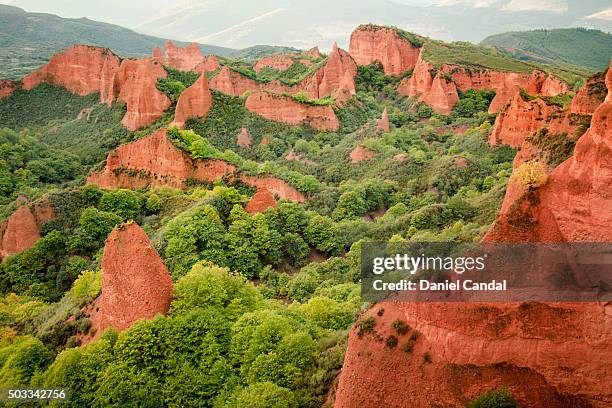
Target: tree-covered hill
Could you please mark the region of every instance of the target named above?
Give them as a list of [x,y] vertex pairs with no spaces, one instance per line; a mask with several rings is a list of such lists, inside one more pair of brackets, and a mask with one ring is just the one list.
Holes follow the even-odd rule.
[[[86,18],[76,19],[63,18],[55,15],[43,13],[29,13],[19,8],[0,4],[0,78],[7,79],[17,79],[42,65],[54,54],[76,43],[81,43],[106,47],[110,48],[121,56],[135,56],[150,55],[152,48],[156,46],[163,47],[165,39],[141,34],[116,25],[94,21]],[[202,44],[202,51],[206,54],[228,55],[233,49]],[[176,41],[176,45],[185,46],[184,42]]]
[[564,28],[562,29],[543,29],[530,31],[510,32],[489,36],[481,42],[481,45],[493,46],[507,53],[516,58],[552,64],[566,64],[578,66],[597,71],[605,70],[610,61],[610,50],[612,50],[612,34],[599,30],[580,28]]

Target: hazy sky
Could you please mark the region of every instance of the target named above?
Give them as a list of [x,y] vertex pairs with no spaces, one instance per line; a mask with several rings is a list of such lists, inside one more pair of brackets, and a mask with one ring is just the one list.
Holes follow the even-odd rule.
[[32,12],[45,12],[72,18],[86,17],[90,19],[117,24],[145,33],[178,40],[195,41],[237,48],[258,44],[290,45],[302,48],[317,45],[328,48],[334,40],[344,47],[348,42],[348,36],[356,25],[367,22],[396,25],[421,34],[445,40],[468,40],[476,42],[488,35],[505,31],[574,26],[592,27],[612,31],[612,2],[608,0],[175,0],[108,0],[104,1],[82,0],[0,0],[1,3],[11,4]]

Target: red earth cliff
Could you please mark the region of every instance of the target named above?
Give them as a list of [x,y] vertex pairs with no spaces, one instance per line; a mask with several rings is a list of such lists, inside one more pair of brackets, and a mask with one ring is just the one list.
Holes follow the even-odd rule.
[[547,123],[551,115],[560,111],[560,108],[555,105],[549,105],[539,97],[531,100],[525,100],[518,90],[509,105],[502,110],[497,117],[489,141],[490,145],[505,144],[515,147],[520,146],[524,141],[526,137]]
[[389,120],[388,115],[387,108],[384,108],[383,112],[380,119],[377,122],[377,126],[376,124],[377,129],[381,130],[384,132],[389,132],[390,130]]
[[[347,353],[336,393],[335,407],[432,407],[437,406],[462,407],[489,389],[506,387],[524,407],[608,407],[612,405],[612,384],[609,380],[612,367],[612,305],[593,303],[536,303],[532,302],[487,304],[447,303],[387,303],[378,304],[366,314],[375,318],[374,332],[381,340],[398,333],[392,326],[395,320],[402,320],[412,328],[410,333],[399,335],[397,348],[391,348],[368,332],[359,336],[357,327],[351,331]],[[612,68],[605,79],[609,92],[605,102],[595,110],[590,129],[578,140],[573,156],[554,169],[542,187],[523,187],[516,181],[510,182],[500,215],[484,240],[488,242],[612,242],[612,167],[611,162],[612,130]],[[385,313],[377,313],[383,307]]]
[[146,137],[119,147],[108,155],[104,169],[99,172],[91,174],[87,179],[87,184],[94,184],[106,189],[123,188],[136,188],[156,186],[169,186],[182,189],[188,179],[192,179],[211,182],[217,179],[235,172],[235,167],[221,160],[193,160],[184,152],[173,145],[166,135],[166,130],[162,129]]
[[96,92],[100,92],[102,88],[102,73],[104,66],[119,67],[119,58],[108,49],[85,45],[75,45],[59,53],[54,55],[45,66],[23,78],[22,82],[24,90],[29,90],[42,83],[46,83],[65,87],[69,91],[81,96]]
[[352,163],[356,163],[361,161],[368,160],[372,159],[375,155],[375,152],[371,150],[365,148],[359,145],[350,152],[349,156],[351,160]]
[[6,80],[0,80],[0,99],[11,96],[17,87],[16,83],[14,81]]
[[246,184],[259,189],[265,189],[282,199],[285,199],[296,202],[304,202],[306,199],[304,195],[289,185],[283,180],[272,177],[255,177],[244,174],[240,176],[240,180]]
[[[208,72],[212,72],[220,68],[220,64],[217,56],[213,55],[209,55],[204,63],[199,65],[198,67],[201,67],[204,71]],[[195,69],[198,70],[198,68]]]
[[182,128],[187,120],[192,117],[203,117],[210,111],[212,104],[212,97],[206,76],[206,71],[202,71],[199,78],[188,88],[181,93],[177,102],[175,112],[174,125],[180,128]]
[[97,336],[110,327],[120,330],[125,330],[140,319],[150,319],[159,314],[167,314],[172,296],[172,281],[166,267],[144,231],[136,223],[129,222],[115,228],[107,238],[101,263],[102,275],[102,287],[99,304],[99,312],[95,326]]
[[161,117],[166,109],[171,105],[170,99],[155,86],[158,78],[166,77],[167,73],[160,63],[150,58],[144,58],[137,60],[123,60],[119,69],[113,76],[112,89],[106,92],[110,95],[114,95],[119,90],[117,99],[126,103],[127,111],[121,122],[123,126],[130,130],[136,130],[152,123]]
[[[447,114],[454,106],[459,99],[454,95],[457,89],[463,92],[470,89],[482,90],[487,89],[492,89],[496,91],[496,95],[489,108],[490,113],[499,112],[513,97],[521,87],[531,94],[540,94],[544,96],[555,96],[569,91],[569,86],[555,77],[536,70],[529,74],[496,71],[488,69],[469,69],[453,65],[444,64],[439,68],[444,74],[443,78],[450,78],[450,82],[441,78],[439,85],[434,87],[434,79],[431,73],[436,70],[434,66],[425,60],[421,53],[418,57],[412,76],[408,78],[404,78],[398,87],[398,92],[409,97],[419,97],[419,101],[429,104],[428,100],[433,103],[437,102],[441,106],[431,106],[438,113]],[[448,86],[451,81],[456,88],[455,92]],[[442,96],[448,93],[448,97]]]
[[350,38],[349,53],[359,65],[367,65],[377,61],[381,63],[384,69],[385,74],[390,75],[399,75],[407,70],[415,67],[419,53],[420,48],[413,45],[408,39],[404,38],[394,30],[390,28],[364,25],[359,27],[353,31]]
[[596,109],[605,99],[607,92],[605,81],[605,75],[602,73],[596,75],[589,79],[585,85],[578,91],[572,100],[570,107],[570,113],[585,115],[592,115]]
[[245,211],[251,214],[263,212],[267,209],[276,207],[276,202],[274,196],[270,191],[265,188],[262,188],[257,190],[257,191],[250,200],[245,207]]
[[290,56],[281,54],[279,55],[273,55],[265,57],[259,60],[254,64],[253,69],[257,72],[259,72],[266,67],[274,69],[274,70],[283,71],[287,69],[293,65],[293,60]]
[[35,245],[40,238],[40,229],[43,223],[51,219],[54,215],[52,207],[47,198],[44,198],[31,205],[23,204],[4,221],[0,225],[0,261],[11,255],[19,253]]
[[166,56],[164,61],[167,66],[183,71],[190,71],[195,69],[199,64],[204,62],[205,58],[198,44],[196,43],[192,43],[188,46],[184,48],[175,46],[173,42],[168,40],[165,43],[164,47]]
[[304,125],[309,125],[318,130],[339,130],[339,122],[331,106],[327,105],[323,106],[305,104],[296,101],[288,96],[277,95],[266,92],[257,92],[252,94],[247,98],[245,106],[248,110],[267,119],[286,123],[297,126]]

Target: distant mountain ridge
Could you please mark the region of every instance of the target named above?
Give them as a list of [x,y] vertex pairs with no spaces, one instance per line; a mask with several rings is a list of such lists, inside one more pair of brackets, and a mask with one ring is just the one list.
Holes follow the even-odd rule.
[[600,30],[581,28],[564,28],[560,29],[543,29],[528,31],[507,32],[490,36],[484,39],[480,44],[484,45],[493,46],[499,50],[519,59],[528,60],[550,64],[570,64],[598,71],[606,69],[610,62],[610,50],[612,50],[612,34]]
[[[124,57],[150,55],[152,48],[156,46],[163,47],[165,39],[141,34],[116,25],[94,21],[86,18],[76,19],[63,18],[55,15],[42,13],[29,13],[15,6],[0,5],[0,78],[17,79],[30,72],[47,62],[51,55],[62,50],[75,43],[79,43],[107,47]],[[202,51],[206,54],[227,55],[235,50],[227,48],[201,44]],[[184,46],[188,44],[177,40],[176,45]]]

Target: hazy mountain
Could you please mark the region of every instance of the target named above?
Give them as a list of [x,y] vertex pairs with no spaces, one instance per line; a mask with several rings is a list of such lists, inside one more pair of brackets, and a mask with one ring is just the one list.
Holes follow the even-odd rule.
[[465,40],[477,42],[490,35],[506,31],[520,31],[538,28],[552,28],[574,26],[594,27],[612,32],[612,11],[608,0],[589,0],[578,2],[562,0],[432,0],[426,3],[412,0],[339,0],[333,1],[313,0],[306,2],[294,0],[229,1],[223,0],[184,0],[162,8],[154,15],[146,18],[132,26],[135,30],[161,36],[218,44],[234,48],[241,48],[255,44],[272,44],[306,48],[316,45],[326,49],[336,40],[340,46],[347,47],[350,31],[359,24],[369,22],[388,25],[395,25],[410,31],[444,40]]
[[612,49],[612,34],[606,33],[599,30],[590,30],[578,28],[573,29],[538,30],[519,32],[509,32],[491,36],[482,41],[482,45],[491,45],[517,58],[553,64],[563,63],[576,65],[599,71],[608,67],[610,60],[610,53]]
[[[165,39],[141,34],[119,26],[95,21],[84,18],[78,19],[68,19],[49,14],[39,13],[28,13],[16,7],[0,5],[0,78],[6,78],[13,79],[21,77],[46,62],[52,54],[65,48],[75,43],[82,43],[107,47],[122,56],[140,56],[150,54],[153,46],[163,46]],[[204,53],[211,54],[226,55],[235,50],[203,44],[201,46]],[[185,44],[177,40],[176,44]]]

